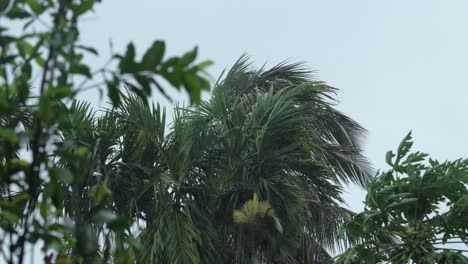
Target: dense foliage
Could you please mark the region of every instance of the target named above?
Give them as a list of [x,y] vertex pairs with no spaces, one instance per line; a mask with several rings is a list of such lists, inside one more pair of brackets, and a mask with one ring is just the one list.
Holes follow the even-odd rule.
[[[180,56],[165,58],[165,42],[157,40],[139,58],[132,42],[122,54],[113,52],[105,66],[95,68],[86,64],[86,56],[98,56],[97,49],[80,42],[79,20],[99,1],[89,0],[18,0],[0,2],[1,22],[0,35],[0,257],[7,263],[25,263],[27,254],[34,259],[33,248],[41,247],[46,263],[330,263],[334,250],[354,245],[336,259],[338,263],[375,263],[383,260],[398,263],[467,263],[460,250],[447,249],[447,244],[467,242],[468,195],[467,190],[468,160],[439,163],[418,152],[409,154],[411,143],[409,135],[401,144],[396,155],[388,154],[387,161],[393,168],[368,182],[371,168],[360,152],[364,129],[334,108],[334,88],[314,79],[301,64],[282,63],[269,69],[253,70],[245,58],[241,58],[215,86],[210,101],[200,101],[201,91],[210,88],[204,69],[212,62],[195,63],[197,52],[196,48]],[[178,89],[184,89],[196,105],[176,108],[172,123],[167,123],[165,111],[157,104],[148,103],[147,98],[155,90],[168,98],[161,80]],[[352,182],[367,187],[366,211],[349,220],[354,214],[342,207],[341,185]],[[111,104],[107,109],[93,110],[88,103],[75,100],[77,94],[93,88],[106,90]],[[344,223],[340,236],[338,227]]]
[[[347,245],[347,240],[338,238],[338,227],[353,214],[342,207],[341,185],[352,182],[363,186],[369,179],[370,167],[360,152],[364,129],[334,108],[334,88],[314,79],[301,64],[282,63],[269,69],[254,70],[242,57],[215,86],[210,101],[200,102],[200,92],[210,87],[203,71],[211,62],[194,63],[197,53],[196,48],[179,57],[165,58],[165,43],[157,40],[138,59],[134,45],[129,44],[123,54],[114,53],[103,67],[95,69],[86,64],[86,57],[99,54],[93,47],[80,42],[79,20],[94,8],[95,1],[47,0],[17,0],[0,6],[0,12],[11,25],[8,29],[3,22],[0,32],[0,256],[6,263],[25,263],[27,254],[34,259],[33,248],[41,247],[46,263],[296,263],[331,262],[330,252]],[[194,106],[176,108],[172,123],[167,123],[165,112],[159,105],[148,103],[147,98],[155,88],[165,95],[160,79],[188,92]],[[107,109],[93,110],[88,103],[75,100],[77,94],[91,88],[105,89],[111,102]]]
[[464,253],[468,244],[468,159],[442,162],[427,158],[427,154],[419,152],[409,153],[412,145],[411,136],[409,133],[401,143],[396,154],[389,152],[386,159],[391,169],[378,175],[367,184],[366,210],[343,224],[343,235],[357,244],[338,257],[336,263],[379,263],[384,261],[394,263],[468,263],[468,259]]
[[[144,102],[154,88],[164,95],[166,90],[160,84],[161,79],[188,92],[193,102],[199,102],[201,91],[210,88],[203,71],[210,61],[194,64],[197,54],[196,48],[179,57],[165,58],[165,45],[163,41],[156,41],[144,53],[141,59],[137,59],[134,46],[129,44],[124,54],[113,53],[104,67],[94,68],[86,64],[87,56],[98,55],[98,51],[80,41],[79,20],[93,10],[96,0],[75,1],[67,0],[5,0],[0,2],[0,208],[0,258],[7,263],[24,263],[27,251],[32,259],[33,246],[42,247],[45,254],[53,253],[55,256],[47,256],[47,262],[56,258],[66,264],[72,254],[75,262],[103,261],[128,262],[133,258],[133,249],[139,245],[130,233],[131,219],[113,214],[107,209],[113,205],[112,193],[108,190],[107,177],[95,176],[93,169],[108,162],[98,158],[106,157],[104,153],[96,152],[96,148],[109,143],[101,135],[86,134],[94,123],[88,123],[90,116],[81,116],[79,109],[83,104],[71,103],[78,93],[93,88],[106,89],[114,107],[121,107],[123,94],[120,89],[124,84],[130,93],[136,95]],[[112,124],[99,121],[96,125],[100,128],[107,127],[111,128]],[[82,141],[90,144],[83,144],[74,140],[81,136],[89,136]]]
[[[359,144],[363,131],[359,125],[333,108],[331,104],[333,88],[309,78],[309,74],[299,64],[281,64],[265,71],[251,70],[244,58],[235,64],[222,81],[215,85],[211,99],[194,106],[176,108],[174,119],[168,132],[164,113],[159,106],[146,104],[140,98],[130,95],[124,97],[121,109],[109,109],[98,115],[85,104],[75,103],[67,110],[73,125],[62,133],[63,144],[72,149],[88,148],[87,165],[78,168],[83,176],[76,179],[76,185],[66,185],[65,200],[73,204],[65,209],[65,214],[77,217],[87,214],[93,204],[92,187],[96,179],[101,179],[112,196],[112,204],[106,208],[102,221],[118,221],[113,215],[124,216],[138,225],[138,240],[143,244],[135,257],[143,263],[253,263],[257,262],[292,263],[330,262],[331,258],[327,252],[345,244],[337,238],[338,226],[352,214],[341,206],[341,182],[365,183],[369,175],[367,162],[360,154]],[[58,159],[64,168],[74,168],[75,161]]]

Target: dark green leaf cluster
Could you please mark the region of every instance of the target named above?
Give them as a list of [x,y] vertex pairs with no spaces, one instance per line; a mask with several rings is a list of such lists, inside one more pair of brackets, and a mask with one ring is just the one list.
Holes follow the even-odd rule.
[[206,67],[211,65],[212,61],[205,61],[198,64],[193,64],[197,56],[197,47],[180,57],[173,57],[163,60],[165,49],[165,43],[162,41],[155,41],[149,49],[145,53],[140,61],[136,61],[135,46],[130,42],[124,55],[114,55],[119,61],[119,72],[112,73],[112,78],[107,81],[110,97],[114,105],[118,106],[121,102],[121,96],[118,90],[119,84],[123,83],[133,92],[137,94],[143,99],[151,95],[151,91],[153,86],[157,88],[167,99],[172,100],[166,93],[156,77],[161,76],[166,80],[174,87],[178,89],[182,87],[188,92],[192,103],[199,103],[201,92],[210,88],[210,83],[204,76]]
[[[393,169],[381,173],[368,183],[366,188],[368,192],[365,202],[366,206],[365,211],[357,215],[343,225],[342,235],[357,244],[338,257],[336,263],[379,263],[384,260],[393,263],[468,263],[468,258],[462,253],[467,251],[460,246],[468,244],[468,224],[467,220],[468,210],[468,160],[461,160],[441,162],[427,158],[428,155],[420,152],[410,152],[412,145],[411,134],[408,134],[401,143],[395,155],[391,152],[387,152],[386,161]],[[460,249],[452,248],[455,243]]]

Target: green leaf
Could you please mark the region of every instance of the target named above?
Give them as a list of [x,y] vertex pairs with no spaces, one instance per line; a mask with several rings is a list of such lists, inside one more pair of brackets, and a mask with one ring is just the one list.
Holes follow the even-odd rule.
[[395,156],[392,151],[388,151],[386,154],[385,160],[387,161],[385,162],[391,166],[395,166],[394,165],[392,161],[392,158]]
[[52,120],[54,113],[52,106],[50,102],[49,97],[45,96],[41,96],[39,100],[39,116],[41,120],[42,121],[46,123],[50,123]]
[[30,163],[28,161],[19,159],[12,159],[11,162],[12,166],[13,166],[20,169],[27,169],[29,167]]
[[27,61],[25,61],[21,68],[22,74],[25,78],[29,80],[31,77],[32,72],[32,68],[31,64]]
[[70,68],[70,72],[73,73],[86,76],[86,77],[91,78],[92,78],[91,72],[89,66],[82,64],[72,64]]
[[108,228],[115,231],[120,231],[124,230],[128,228],[130,223],[130,219],[126,217],[122,216],[120,216],[115,219],[116,220],[111,221],[107,224]]
[[43,13],[45,9],[44,8],[38,0],[26,0],[26,2],[34,13],[38,15],[39,14]]
[[61,99],[67,97],[71,95],[73,91],[72,87],[70,85],[66,85],[66,86],[55,87],[51,87],[51,88],[47,90],[47,95],[52,98],[59,99]]
[[95,0],[81,0],[81,2],[79,5],[75,5],[73,8],[73,12],[74,11],[77,16],[78,14],[78,16],[83,14],[90,10],[93,6],[95,2]]
[[162,76],[173,86],[178,89],[180,89],[183,80],[182,79],[177,73],[169,71],[167,69],[162,72],[161,73]]
[[19,221],[20,217],[20,215],[18,215],[12,212],[5,210],[1,210],[0,213],[0,218],[1,220],[5,219],[7,221],[11,224],[15,224]]
[[101,204],[105,202],[107,199],[111,197],[111,192],[104,183],[100,183],[92,188],[91,191],[91,196],[97,204]]
[[122,57],[119,64],[120,72],[123,73],[135,73],[138,69],[137,65],[135,61],[135,48],[133,44],[134,43],[129,43],[124,57]]
[[209,90],[210,86],[209,82],[205,79],[189,72],[184,74],[184,85],[186,89],[189,94],[191,101],[191,103],[199,103],[201,99],[201,91],[204,90]]
[[72,183],[73,179],[73,176],[70,170],[67,168],[54,167],[50,169],[49,170],[49,171],[53,177],[54,177],[63,183],[68,184]]
[[165,49],[165,43],[162,41],[155,41],[152,45],[146,52],[143,57],[142,62],[142,66],[143,66],[145,70],[154,71],[156,67],[160,64],[164,55]]
[[33,50],[33,46],[26,41],[24,40],[18,40],[16,44],[17,44],[18,50],[20,54],[23,58],[30,56]]
[[196,46],[194,49],[184,54],[181,58],[178,63],[182,68],[186,67],[192,63],[196,58],[197,57],[198,49]]
[[36,62],[38,66],[43,67],[45,66],[45,59],[39,56],[38,55],[35,59]]
[[15,144],[19,142],[19,139],[17,134],[13,129],[5,128],[0,128],[0,138],[1,138],[7,141],[11,144]]
[[45,197],[49,197],[52,201],[52,203],[55,207],[56,208],[61,208],[65,197],[64,191],[63,191],[62,187],[57,178],[53,177],[52,179],[45,184],[44,191]]
[[211,66],[215,63],[214,62],[210,60],[205,60],[207,61],[204,61],[198,64],[193,68],[195,68],[199,71],[203,71],[204,70],[210,66]]
[[111,100],[113,106],[115,107],[119,107],[121,104],[121,93],[119,90],[119,81],[114,75],[114,78],[115,79],[106,81],[107,86],[108,90],[108,95]]
[[39,204],[39,210],[40,214],[43,219],[46,219],[48,215],[49,207],[50,207],[49,203],[47,203],[43,202]]
[[411,130],[404,138],[401,142],[398,148],[397,153],[397,158],[395,162],[395,165],[399,165],[399,162],[403,157],[407,155],[413,144],[411,134]]
[[31,17],[31,14],[24,10],[18,7],[13,7],[8,13],[6,16],[11,19],[22,19]]

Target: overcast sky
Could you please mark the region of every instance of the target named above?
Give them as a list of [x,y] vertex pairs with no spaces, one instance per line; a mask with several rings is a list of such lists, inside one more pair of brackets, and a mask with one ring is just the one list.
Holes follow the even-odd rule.
[[[409,130],[413,131],[416,148],[442,160],[468,157],[468,104],[468,73],[468,1],[409,1],[405,0],[379,1],[336,1],[332,0],[312,1],[270,1],[250,0],[224,1],[218,0],[204,1],[106,0],[97,6],[95,15],[88,16],[82,24],[82,40],[99,48],[103,57],[91,60],[95,66],[103,61],[108,49],[108,40],[112,38],[115,50],[123,52],[127,43],[133,41],[140,53],[156,39],[163,39],[167,43],[169,54],[178,55],[198,45],[201,59],[212,59],[216,64],[208,70],[215,79],[223,70],[231,66],[242,53],[248,53],[258,66],[266,62],[270,65],[291,58],[298,61],[303,61],[315,71],[318,78],[340,89],[338,96],[341,103],[338,108],[359,122],[369,131],[365,153],[376,168],[386,169],[384,158],[386,151],[394,149]],[[364,193],[353,188],[347,188],[346,198],[352,210],[361,210]],[[87,93],[84,97],[97,103],[95,94]],[[177,99],[186,100],[184,95],[172,93]],[[156,95],[155,100],[162,100]]]

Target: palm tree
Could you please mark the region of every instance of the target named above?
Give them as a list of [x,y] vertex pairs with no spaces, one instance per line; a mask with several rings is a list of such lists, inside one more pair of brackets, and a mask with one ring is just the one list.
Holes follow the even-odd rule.
[[[363,185],[369,178],[371,168],[362,154],[360,146],[365,130],[351,119],[333,108],[335,89],[311,78],[310,73],[300,64],[282,63],[268,70],[252,70],[246,58],[242,57],[227,74],[223,80],[216,83],[210,100],[191,107],[177,107],[170,131],[166,132],[165,112],[158,106],[151,105],[134,96],[127,96],[121,109],[111,109],[98,117],[92,116],[87,108],[77,110],[88,120],[89,129],[79,135],[73,132],[83,128],[78,126],[63,134],[65,141],[75,142],[74,148],[84,144],[94,149],[86,179],[71,192],[69,201],[86,210],[90,206],[87,192],[99,181],[105,182],[114,195],[110,207],[115,213],[126,216],[143,225],[139,238],[144,247],[136,256],[140,263],[326,263],[331,261],[330,253],[338,247],[346,246],[346,241],[337,240],[338,226],[353,213],[343,207],[344,201],[340,198],[342,185],[352,182]],[[70,211],[71,216],[84,213]]]
[[262,241],[253,257],[262,262],[287,263],[309,263],[317,259],[330,259],[330,255],[323,249],[331,251],[344,244],[336,239],[338,225],[352,213],[342,207],[343,202],[340,196],[342,184],[352,182],[363,185],[370,176],[370,165],[361,154],[360,144],[365,130],[352,120],[332,107],[334,90],[322,82],[311,79],[308,71],[300,64],[282,63],[268,70],[251,71],[246,58],[241,58],[228,73],[222,82],[216,83],[211,100],[193,108],[185,110],[187,123],[192,123],[200,135],[207,134],[216,139],[206,142],[206,165],[211,170],[199,175],[202,179],[206,174],[214,189],[210,192],[215,194],[216,205],[214,215],[221,237],[223,252],[226,262],[234,259],[238,264],[251,261],[249,254],[243,254],[253,248],[243,241],[242,227],[233,222],[232,214],[255,195],[271,204],[282,226],[283,232],[272,232]]

